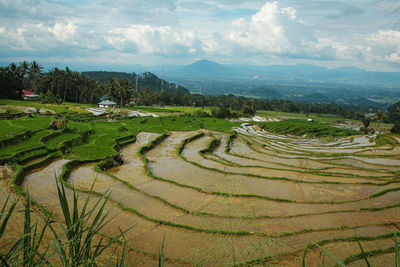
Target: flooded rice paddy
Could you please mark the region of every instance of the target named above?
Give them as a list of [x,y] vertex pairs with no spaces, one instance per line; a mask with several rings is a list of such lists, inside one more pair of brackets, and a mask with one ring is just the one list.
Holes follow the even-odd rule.
[[[245,263],[249,265],[266,264],[273,266],[299,266],[304,250],[310,241],[325,242],[324,247],[342,259],[360,252],[357,241],[347,239],[356,236],[371,240],[361,241],[366,251],[393,247],[393,242],[389,235],[397,229],[392,224],[400,224],[400,155],[389,152],[382,154],[378,151],[397,151],[399,143],[391,150],[387,147],[380,148],[367,137],[363,136],[350,139],[311,139],[242,131],[236,138],[230,139],[226,133],[193,131],[189,132],[172,132],[142,155],[138,153],[142,147],[148,145],[161,134],[142,132],[137,135],[136,142],[122,148],[120,154],[124,163],[104,171],[98,171],[95,163],[82,163],[71,169],[66,182],[80,190],[79,197],[83,200],[92,186],[97,195],[92,196],[94,202],[99,194],[109,194],[110,200],[108,207],[116,217],[103,231],[110,236],[117,236],[120,228],[135,226],[126,236],[130,250],[143,266],[154,266],[164,235],[166,239],[166,266],[229,266]],[[26,175],[22,188],[28,191],[33,199],[50,210],[57,210],[56,181],[68,160],[56,159],[43,168],[35,169]],[[311,248],[305,258],[313,267],[323,261],[319,249]],[[392,255],[383,253],[372,258],[371,261],[393,263]],[[219,145],[213,149],[209,149],[210,144],[219,139]],[[349,266],[357,266],[361,262],[355,261]]]

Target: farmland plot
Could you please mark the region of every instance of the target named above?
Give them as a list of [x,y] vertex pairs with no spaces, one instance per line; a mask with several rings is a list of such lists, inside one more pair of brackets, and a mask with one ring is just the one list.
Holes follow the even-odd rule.
[[[400,181],[399,177],[400,161],[397,155],[379,153],[390,146],[379,147],[367,137],[326,139],[294,137],[242,131],[234,136],[216,131],[195,130],[191,131],[173,131],[168,134],[141,132],[136,135],[136,141],[123,147],[119,152],[122,161],[120,165],[101,170],[98,160],[80,161],[59,158],[49,162],[46,166],[29,170],[25,176],[22,186],[38,204],[57,211],[57,199],[54,175],[64,180],[67,184],[79,191],[82,200],[92,188],[96,197],[108,192],[114,221],[101,231],[108,236],[117,236],[120,230],[135,224],[134,229],[126,234],[126,239],[134,258],[149,266],[154,265],[164,235],[166,239],[166,262],[168,266],[221,266],[244,265],[299,266],[306,248],[305,262],[313,267],[324,261],[329,264],[334,262],[323,258],[318,248],[309,245],[312,240],[318,243],[352,266],[359,266],[360,260],[350,256],[360,254],[357,239],[361,242],[366,251],[381,251],[370,257],[371,262],[393,262],[394,257],[391,253],[393,233],[400,224]],[[398,142],[393,147],[394,152],[398,147]]]

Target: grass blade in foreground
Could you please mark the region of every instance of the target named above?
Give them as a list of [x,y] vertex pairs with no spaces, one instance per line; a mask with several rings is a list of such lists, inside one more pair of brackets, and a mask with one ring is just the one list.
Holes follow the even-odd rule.
[[[14,200],[11,206],[1,224],[0,229],[0,238],[1,238],[5,230],[7,224],[11,216],[18,201],[16,200]],[[10,196],[11,195],[9,195],[6,200],[2,208],[0,215],[0,222],[4,214],[5,209],[8,203]]]
[[400,258],[399,247],[399,243],[398,241],[396,232],[394,233],[395,245],[395,265],[396,267],[400,267]]
[[164,236],[162,245],[161,249],[159,253],[159,263],[158,265],[159,267],[163,267],[164,265],[164,260],[165,244],[165,236]]
[[331,257],[337,264],[337,265],[342,267],[346,267],[346,264],[345,264],[339,259],[332,254],[332,253],[325,249],[321,246],[315,242],[312,241],[312,244],[316,246],[321,250],[327,255]]
[[370,262],[369,264],[368,258],[364,251],[364,249],[363,249],[361,244],[359,240],[357,240],[359,246],[363,257],[368,267],[371,267]]

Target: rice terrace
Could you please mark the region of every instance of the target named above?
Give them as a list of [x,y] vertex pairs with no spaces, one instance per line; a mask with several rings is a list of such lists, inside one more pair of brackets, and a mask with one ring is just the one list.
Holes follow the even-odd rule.
[[[50,266],[65,263],[55,251],[71,236],[71,232],[56,223],[73,217],[76,223],[65,223],[75,229],[84,221],[88,224],[99,219],[89,216],[77,221],[77,210],[102,210],[107,217],[99,223],[93,236],[93,242],[111,243],[98,258],[97,264],[116,263],[125,261],[142,266],[253,266],[345,266],[393,266],[398,260],[398,244],[396,234],[400,226],[400,135],[384,131],[386,125],[380,125],[383,133],[367,135],[354,129],[362,125],[361,121],[341,119],[335,117],[260,111],[254,117],[228,120],[214,117],[195,117],[196,109],[183,107],[164,108],[138,107],[132,108],[146,117],[94,116],[86,110],[96,106],[69,103],[48,105],[35,102],[3,100],[0,107],[3,111],[0,123],[1,199],[3,208],[0,221],[4,227],[0,240],[2,259],[6,259],[14,248],[15,263],[21,255],[13,246],[25,233],[37,242],[40,253],[32,254],[32,262],[37,262],[43,254]],[[26,111],[28,106],[32,109],[46,114]],[[73,255],[73,249],[64,255]],[[14,206],[15,212],[7,213]]]

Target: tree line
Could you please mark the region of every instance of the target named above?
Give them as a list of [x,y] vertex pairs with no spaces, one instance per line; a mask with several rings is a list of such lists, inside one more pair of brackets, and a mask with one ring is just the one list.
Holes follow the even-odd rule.
[[[67,67],[63,69],[55,68],[45,73],[42,66],[35,61],[29,63],[25,61],[18,64],[12,62],[9,66],[0,68],[0,99],[21,99],[21,90],[30,90],[39,95],[42,102],[49,103],[60,102],[71,102],[96,104],[102,99],[108,99],[116,102],[122,107],[134,100],[136,105],[156,105],[210,107],[225,108],[217,114],[228,115],[226,109],[252,115],[257,110],[268,110],[293,113],[334,114],[342,118],[362,119],[363,117],[356,106],[346,106],[333,103],[328,104],[304,103],[287,100],[275,100],[253,99],[231,94],[216,96],[208,96],[197,94],[191,94],[187,88],[161,79],[148,71],[142,74],[110,72],[87,72],[81,73],[72,71]],[[390,118],[392,123],[396,122],[399,118],[396,108],[392,113],[384,114],[382,122]]]

